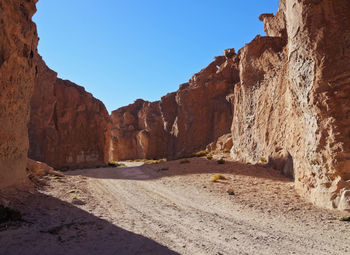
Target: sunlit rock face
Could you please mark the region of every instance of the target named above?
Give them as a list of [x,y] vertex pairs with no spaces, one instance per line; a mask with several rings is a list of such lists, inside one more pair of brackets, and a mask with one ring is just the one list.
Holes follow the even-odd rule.
[[14,0],[0,0],[0,189],[15,185],[21,184],[26,178],[26,171],[28,144],[28,138],[27,125],[29,118],[29,104],[34,85],[35,69],[34,57],[36,50],[38,40],[36,27],[31,19],[36,10],[35,3],[38,1],[30,0],[26,1]]
[[151,103],[138,99],[135,103],[112,112],[112,130],[111,159],[116,160],[143,158],[178,158],[191,155],[198,150],[204,149],[210,143],[225,134],[229,133],[232,120],[232,111],[231,106],[226,96],[232,92],[233,86],[238,80],[238,60],[233,49],[224,52],[226,56],[216,57],[214,61],[191,78],[189,82],[181,85],[178,91],[166,95],[159,101]]
[[335,1],[327,0],[312,1],[308,0],[289,0],[280,2],[280,8],[276,15],[263,15],[259,18],[264,21],[267,37],[257,37],[240,51],[240,82],[235,85],[234,94],[231,98],[234,110],[232,128],[233,146],[231,153],[233,158],[243,162],[255,163],[267,160],[271,165],[294,177],[297,190],[317,205],[345,210],[350,209],[348,200],[350,172],[350,39],[350,2],[346,0]]
[[40,56],[36,56],[37,68],[37,75],[35,81],[34,93],[31,102],[31,113],[29,127],[29,139],[30,143],[29,154],[30,158],[46,163],[55,168],[74,168],[102,166],[108,164],[110,133],[110,120],[109,115],[103,103],[95,98],[83,88],[67,80],[58,79],[56,73],[47,67],[45,63]]
[[[350,24],[350,0],[281,0],[277,14],[264,14],[259,17],[264,23],[266,36],[258,36],[244,47],[236,54],[233,49],[224,51],[224,56],[216,58],[214,62],[190,79],[189,83],[182,84],[177,92],[171,93],[163,97],[160,102],[155,102],[151,112],[155,133],[151,126],[146,124],[143,108],[152,103],[140,101],[112,114],[113,121],[112,150],[114,159],[145,157],[166,157],[175,158],[189,155],[207,144],[212,144],[221,136],[227,133],[228,125],[231,124],[232,142],[231,156],[236,160],[246,163],[266,163],[294,179],[297,190],[316,204],[324,207],[349,210],[350,192]],[[146,154],[144,144],[144,133],[149,138],[157,135],[155,144],[159,152]],[[227,104],[226,99],[230,99],[231,107]]]

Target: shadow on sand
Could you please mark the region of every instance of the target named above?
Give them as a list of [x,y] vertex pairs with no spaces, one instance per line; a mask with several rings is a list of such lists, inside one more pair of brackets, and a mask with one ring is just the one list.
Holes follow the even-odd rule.
[[141,235],[133,233],[116,226],[109,222],[96,217],[66,202],[40,193],[36,193],[20,201],[15,207],[22,212],[24,221],[11,223],[7,226],[0,228],[0,254],[5,254],[9,255],[16,254],[55,254],[69,255],[92,254],[116,254],[120,255],[129,254],[169,254],[174,255],[179,253],[174,252],[154,241]]

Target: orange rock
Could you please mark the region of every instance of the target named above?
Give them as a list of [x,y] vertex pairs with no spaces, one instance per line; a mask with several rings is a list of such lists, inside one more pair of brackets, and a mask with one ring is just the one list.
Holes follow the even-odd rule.
[[[219,56],[210,64],[192,77],[188,83],[181,84],[178,91],[166,95],[159,101],[151,103],[139,99],[133,104],[114,111],[111,116],[113,124],[112,133],[111,160],[118,160],[142,158],[178,158],[191,155],[195,152],[205,148],[211,142],[223,135],[229,133],[232,120],[231,106],[226,97],[233,89],[233,85],[238,79],[238,59]],[[233,57],[235,54],[233,49],[227,51],[226,55]]]
[[35,6],[36,0],[30,0],[26,1],[14,0],[8,1],[0,0],[0,189],[15,185],[22,184],[26,177],[26,168],[28,145],[28,140],[27,125],[29,118],[29,104],[34,85],[35,69],[34,57],[36,50],[38,39],[35,25],[31,19],[36,10]]
[[31,102],[31,114],[29,126],[29,140],[30,144],[29,153],[30,158],[46,163],[56,168],[71,168],[94,167],[108,164],[109,159],[110,123],[109,115],[103,103],[95,98],[83,88],[69,81],[57,78],[57,74],[48,68],[40,56],[37,56],[37,73],[34,92]]

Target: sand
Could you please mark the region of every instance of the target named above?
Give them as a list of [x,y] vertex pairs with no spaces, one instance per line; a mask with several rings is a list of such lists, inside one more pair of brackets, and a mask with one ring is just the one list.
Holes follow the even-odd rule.
[[[231,162],[220,165],[214,160],[208,160],[204,158],[191,158],[189,163],[180,164],[181,160],[151,165],[142,165],[142,163],[127,163],[129,167],[88,169],[66,172],[64,178],[51,176],[43,178],[47,185],[31,193],[19,191],[11,198],[2,196],[3,201],[13,200],[9,205],[23,212],[24,221],[11,223],[0,228],[0,254],[318,254],[350,254],[350,223],[339,221],[338,217],[347,214],[315,207],[297,195],[294,189],[293,181],[286,178],[270,168],[247,165]],[[227,179],[214,182],[209,181],[216,173],[222,174]]]

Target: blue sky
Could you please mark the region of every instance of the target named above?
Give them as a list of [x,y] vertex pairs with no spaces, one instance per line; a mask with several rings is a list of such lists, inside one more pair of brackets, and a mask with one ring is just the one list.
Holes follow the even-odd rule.
[[106,107],[110,111],[131,103],[140,98],[151,101],[159,100],[161,96],[178,89],[178,85],[188,81],[191,76],[209,64],[215,56],[222,55],[223,49],[232,48],[239,49],[249,42],[258,34],[264,35],[263,28],[263,23],[258,20],[258,16],[263,13],[276,13],[279,0],[122,0],[39,0],[34,20],[37,24],[40,39],[39,44],[39,51],[50,68],[56,71],[59,77],[70,80],[84,87],[96,97],[105,103]]

